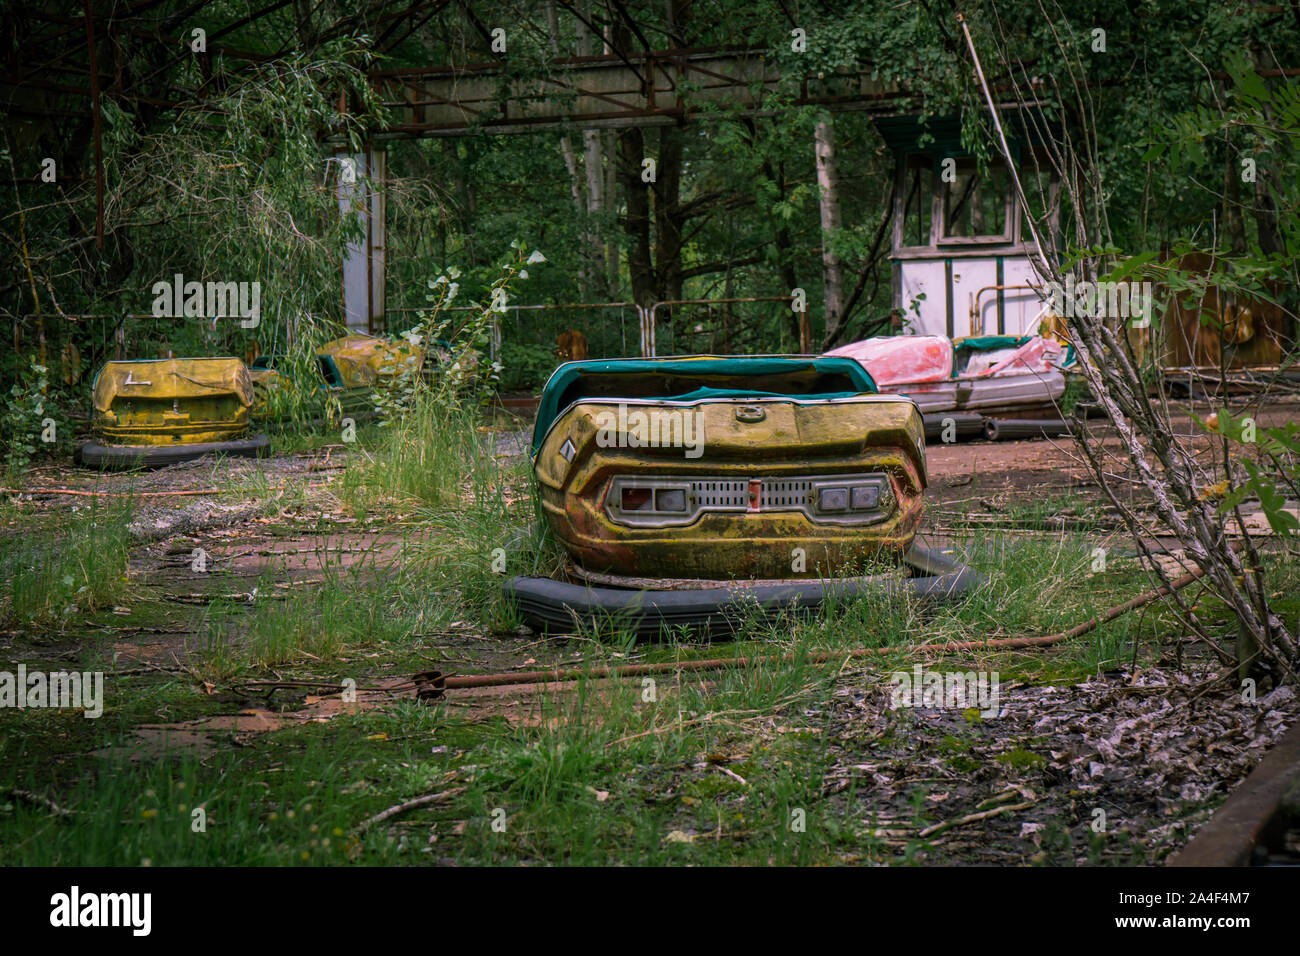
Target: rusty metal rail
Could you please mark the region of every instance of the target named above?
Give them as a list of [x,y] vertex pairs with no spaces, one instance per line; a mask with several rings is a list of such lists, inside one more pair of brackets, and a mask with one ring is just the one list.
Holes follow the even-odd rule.
[[1297,723],[1282,737],[1182,851],[1171,858],[1168,865],[1184,867],[1242,867],[1257,862],[1270,863],[1269,847],[1277,843],[1288,825],[1288,818],[1299,809],[1287,805],[1300,799],[1300,723]]
[[1043,636],[926,644],[909,647],[862,648],[818,652],[802,655],[793,653],[613,666],[457,675],[431,670],[414,675],[417,697],[423,700],[440,699],[446,690],[548,683],[568,683],[588,679],[614,679],[668,673],[750,668],[768,664],[803,662],[822,663],[906,653],[944,654],[963,651],[1004,650],[1045,647],[1088,633],[1105,623],[1155,601],[1200,579],[1205,573],[1198,568],[1172,582],[1139,595],[1065,631]]

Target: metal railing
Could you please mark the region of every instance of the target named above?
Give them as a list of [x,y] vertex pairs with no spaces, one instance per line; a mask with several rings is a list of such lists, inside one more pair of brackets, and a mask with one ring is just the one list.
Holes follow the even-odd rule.
[[[659,301],[641,309],[641,355],[646,358],[657,355],[657,327],[658,311],[663,308],[671,309],[682,306],[706,307],[709,311],[708,319],[712,325],[714,307],[751,303],[791,303],[795,301],[792,296],[771,296],[767,297],[732,297],[709,299],[688,299]],[[726,326],[727,320],[735,316],[729,308],[722,312],[722,335],[718,336],[716,327],[698,330],[710,333],[710,346],[706,351],[736,351],[730,345],[731,337]],[[810,332],[808,325],[808,315],[806,310],[799,313],[800,342],[792,344],[790,351],[805,353],[811,351]],[[694,333],[687,333],[691,338],[691,345],[685,349],[679,348],[675,333],[667,354],[701,351],[695,345]]]
[[[609,325],[587,326],[588,354],[592,357],[616,357],[629,355],[628,318],[635,316],[637,323],[636,351],[641,357],[653,357],[659,354],[658,330],[661,310],[683,307],[703,307],[711,311],[706,318],[711,323],[718,308],[741,304],[766,303],[793,303],[793,296],[758,296],[700,299],[662,300],[643,306],[632,302],[564,303],[525,305],[506,304],[499,312],[500,316],[513,315],[515,334],[509,338],[516,342],[553,346],[556,326],[547,327],[545,337],[531,336],[521,327],[520,314],[533,311],[548,312],[574,312],[619,309],[617,335],[611,336]],[[789,351],[804,353],[812,351],[806,311],[799,313],[800,342],[791,341]],[[690,345],[682,350],[679,336],[670,327],[668,354],[699,350],[697,337],[691,333],[685,333]],[[493,330],[491,356],[497,358],[502,338],[501,321],[498,317]],[[428,310],[417,307],[388,308],[387,313],[395,315],[417,314]],[[724,322],[734,320],[734,328],[740,328],[745,324],[728,309],[718,317]],[[455,306],[444,311],[462,313],[478,312],[482,306]],[[719,336],[710,335],[710,344],[704,351],[718,351]],[[453,327],[453,335],[463,328],[463,324]],[[707,328],[702,334],[717,331]]]

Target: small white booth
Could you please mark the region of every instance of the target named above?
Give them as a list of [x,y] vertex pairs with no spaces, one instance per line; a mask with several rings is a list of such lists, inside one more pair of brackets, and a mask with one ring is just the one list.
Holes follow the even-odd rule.
[[[1041,284],[1029,261],[1036,248],[1009,170],[995,149],[981,172],[975,158],[961,146],[960,119],[878,118],[876,123],[897,159],[891,254],[894,307],[902,313],[905,331],[954,338],[999,334],[1017,335],[1034,332],[1046,307],[1045,296],[1036,291]],[[1022,183],[1036,216],[1050,209],[1049,226],[1055,234],[1059,191],[1056,179],[1038,164],[1023,138],[1014,138],[1009,124],[1008,133]]]

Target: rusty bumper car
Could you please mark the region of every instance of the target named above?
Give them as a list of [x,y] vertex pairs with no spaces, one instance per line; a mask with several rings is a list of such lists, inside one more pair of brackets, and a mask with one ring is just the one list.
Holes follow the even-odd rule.
[[98,439],[81,445],[76,452],[77,462],[90,468],[111,469],[164,466],[209,455],[259,457],[270,453],[269,441],[264,435],[247,436],[254,395],[249,372],[243,362],[234,358],[175,358],[169,359],[108,362],[96,377],[92,390],[93,426]]
[[855,360],[869,372],[880,392],[908,396],[919,406],[929,438],[942,438],[945,425],[953,431],[947,441],[965,437],[1004,439],[1069,433],[1061,415],[1060,403],[1066,391],[1065,370],[1075,361],[1073,350],[1053,338],[1036,335],[988,335],[954,339],[941,335],[906,334],[865,339],[825,353]]
[[924,428],[916,404],[906,397],[880,395],[863,365],[844,357],[700,357],[570,362],[557,368],[543,391],[531,446],[540,510],[568,557],[567,580],[516,576],[504,588],[527,623],[546,630],[570,630],[609,621],[648,637],[670,627],[726,628],[747,616],[818,607],[866,593],[899,592],[940,599],[961,596],[976,582],[973,572],[913,541],[923,514],[926,476]]
[[[328,418],[332,409],[346,416],[362,417],[374,411],[373,392],[399,381],[403,373],[430,379],[454,359],[451,344],[441,339],[434,339],[425,348],[403,339],[353,333],[320,345],[315,351],[316,366],[321,380],[317,387],[317,402],[314,406],[322,419]],[[281,381],[275,355],[260,355],[250,368],[255,394],[253,420],[268,420],[276,418],[272,396]]]

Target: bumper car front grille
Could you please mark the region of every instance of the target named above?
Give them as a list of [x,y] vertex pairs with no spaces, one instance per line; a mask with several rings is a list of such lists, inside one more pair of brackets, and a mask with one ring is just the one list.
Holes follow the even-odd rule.
[[[605,511],[613,522],[629,527],[652,528],[690,525],[703,515],[718,513],[801,513],[816,524],[863,526],[883,521],[896,511],[892,480],[885,472],[867,474],[745,479],[718,478],[617,476],[610,480],[605,497]],[[853,487],[874,492],[865,498],[851,495]],[[865,500],[870,504],[865,507],[847,504]],[[845,507],[834,507],[831,503],[843,499]],[[826,493],[840,491],[839,499]]]

